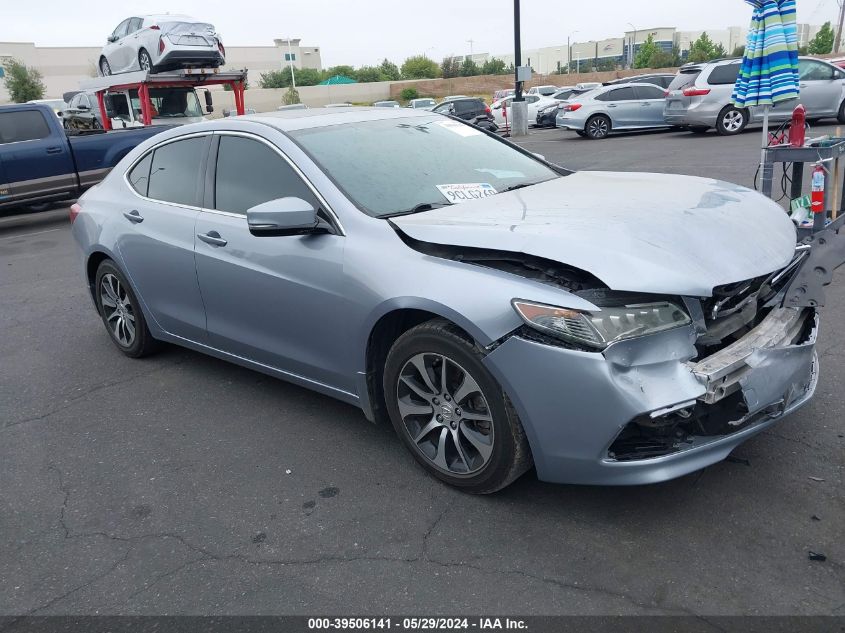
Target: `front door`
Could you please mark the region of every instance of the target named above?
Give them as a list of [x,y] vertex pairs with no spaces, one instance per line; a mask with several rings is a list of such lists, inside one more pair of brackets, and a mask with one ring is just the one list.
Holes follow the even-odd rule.
[[201,187],[200,182],[205,167],[211,135],[187,138],[158,146],[134,166],[127,177],[137,196],[127,195],[118,210],[124,228],[118,240],[118,252],[124,261],[132,283],[149,312],[160,327],[169,333],[191,340],[204,342],[206,335],[205,313],[196,276],[194,258],[195,224],[198,216]]
[[607,109],[612,121],[612,126],[614,129],[635,127],[639,119],[640,111],[639,112],[640,104],[636,100],[636,95],[632,86],[627,86],[614,89],[597,97],[598,100],[607,102]]
[[334,234],[295,236],[254,236],[247,227],[246,209],[271,200],[286,197],[299,197],[320,208],[321,202],[290,165],[272,146],[255,136],[220,133],[213,191],[206,193],[206,206],[215,210],[202,211],[197,222],[196,262],[197,274],[206,309],[210,345],[227,352],[299,376],[346,391],[353,391],[353,380],[338,367],[338,354],[349,343],[343,327],[345,285],[343,267],[344,236]]
[[[829,64],[814,60],[803,59],[799,61],[799,75],[800,101],[804,106],[809,117],[833,116],[837,114],[842,100],[842,81],[843,73]],[[790,110],[795,106],[797,102],[789,102]]]
[[634,84],[634,88],[639,105],[638,113],[638,125],[644,127],[659,127],[665,124],[664,114],[665,102],[665,91],[658,87],[646,85],[641,85]]

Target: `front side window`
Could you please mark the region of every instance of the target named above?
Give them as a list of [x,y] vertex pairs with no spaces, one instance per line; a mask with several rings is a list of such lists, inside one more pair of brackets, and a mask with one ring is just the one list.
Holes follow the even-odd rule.
[[197,183],[200,165],[204,156],[207,137],[195,137],[162,145],[154,150],[148,185],[148,197],[157,200],[184,205],[197,206]]
[[36,140],[47,138],[51,133],[47,122],[40,111],[34,110],[21,111],[0,113],[0,144]]
[[799,78],[803,81],[822,81],[834,79],[836,72],[834,68],[825,64],[819,62],[808,60],[799,60]]
[[609,102],[633,100],[636,98],[633,87],[625,87],[612,90],[596,97],[596,100]]
[[129,22],[129,18],[120,23],[113,33],[112,36],[117,39],[124,37],[127,33]]
[[488,185],[497,193],[516,186],[534,184],[556,178],[561,175],[536,159],[470,125],[436,115],[409,118],[380,120],[298,130],[288,133],[322,168],[362,211],[378,218],[409,211],[422,204],[448,204],[448,197],[443,191],[451,185]]
[[257,140],[237,136],[221,135],[218,151],[215,184],[215,209],[243,215],[250,208],[269,201],[286,197],[295,197],[303,199],[318,207],[311,191],[298,175],[282,157],[267,145]]

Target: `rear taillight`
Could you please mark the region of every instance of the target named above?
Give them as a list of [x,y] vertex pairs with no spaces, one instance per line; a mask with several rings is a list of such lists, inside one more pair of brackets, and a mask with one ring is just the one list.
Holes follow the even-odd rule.
[[159,47],[158,45],[159,53],[160,53],[164,52],[165,46],[165,44],[162,36],[159,39]]
[[485,106],[485,111],[488,116],[492,116],[492,112],[490,107],[489,106]]
[[69,219],[71,224],[73,224],[79,214],[82,210],[81,206],[77,203],[75,203],[70,206],[69,213]]
[[682,94],[686,97],[704,96],[709,94],[712,91],[709,89],[704,89],[693,87],[689,87],[684,89]]
[[151,25],[149,28],[152,30],[160,30],[160,27],[157,25]]
[[225,58],[225,49],[222,43],[218,41],[218,49],[221,55]]
[[564,105],[562,108],[563,111],[569,112],[573,112],[579,110],[582,106],[582,104],[576,103],[571,103],[573,104]]

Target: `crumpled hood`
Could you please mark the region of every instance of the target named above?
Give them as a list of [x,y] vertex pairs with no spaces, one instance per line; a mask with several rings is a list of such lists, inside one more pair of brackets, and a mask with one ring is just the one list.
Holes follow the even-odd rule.
[[640,173],[581,172],[520,190],[391,220],[401,231],[416,240],[437,244],[471,247],[523,253],[552,260],[590,272],[614,290],[711,297],[713,287],[766,275],[789,264],[794,254],[797,234],[790,219],[778,205],[752,190],[729,183],[697,177]]

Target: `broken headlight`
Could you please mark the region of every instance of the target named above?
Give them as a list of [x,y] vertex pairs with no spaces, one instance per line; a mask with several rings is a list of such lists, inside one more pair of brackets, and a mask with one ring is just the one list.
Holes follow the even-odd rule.
[[614,342],[659,332],[691,324],[691,319],[679,306],[667,301],[659,301],[651,303],[638,303],[621,306],[605,307],[597,312],[588,312],[546,305],[515,299],[512,304],[517,312],[527,325],[568,342],[601,350]]

